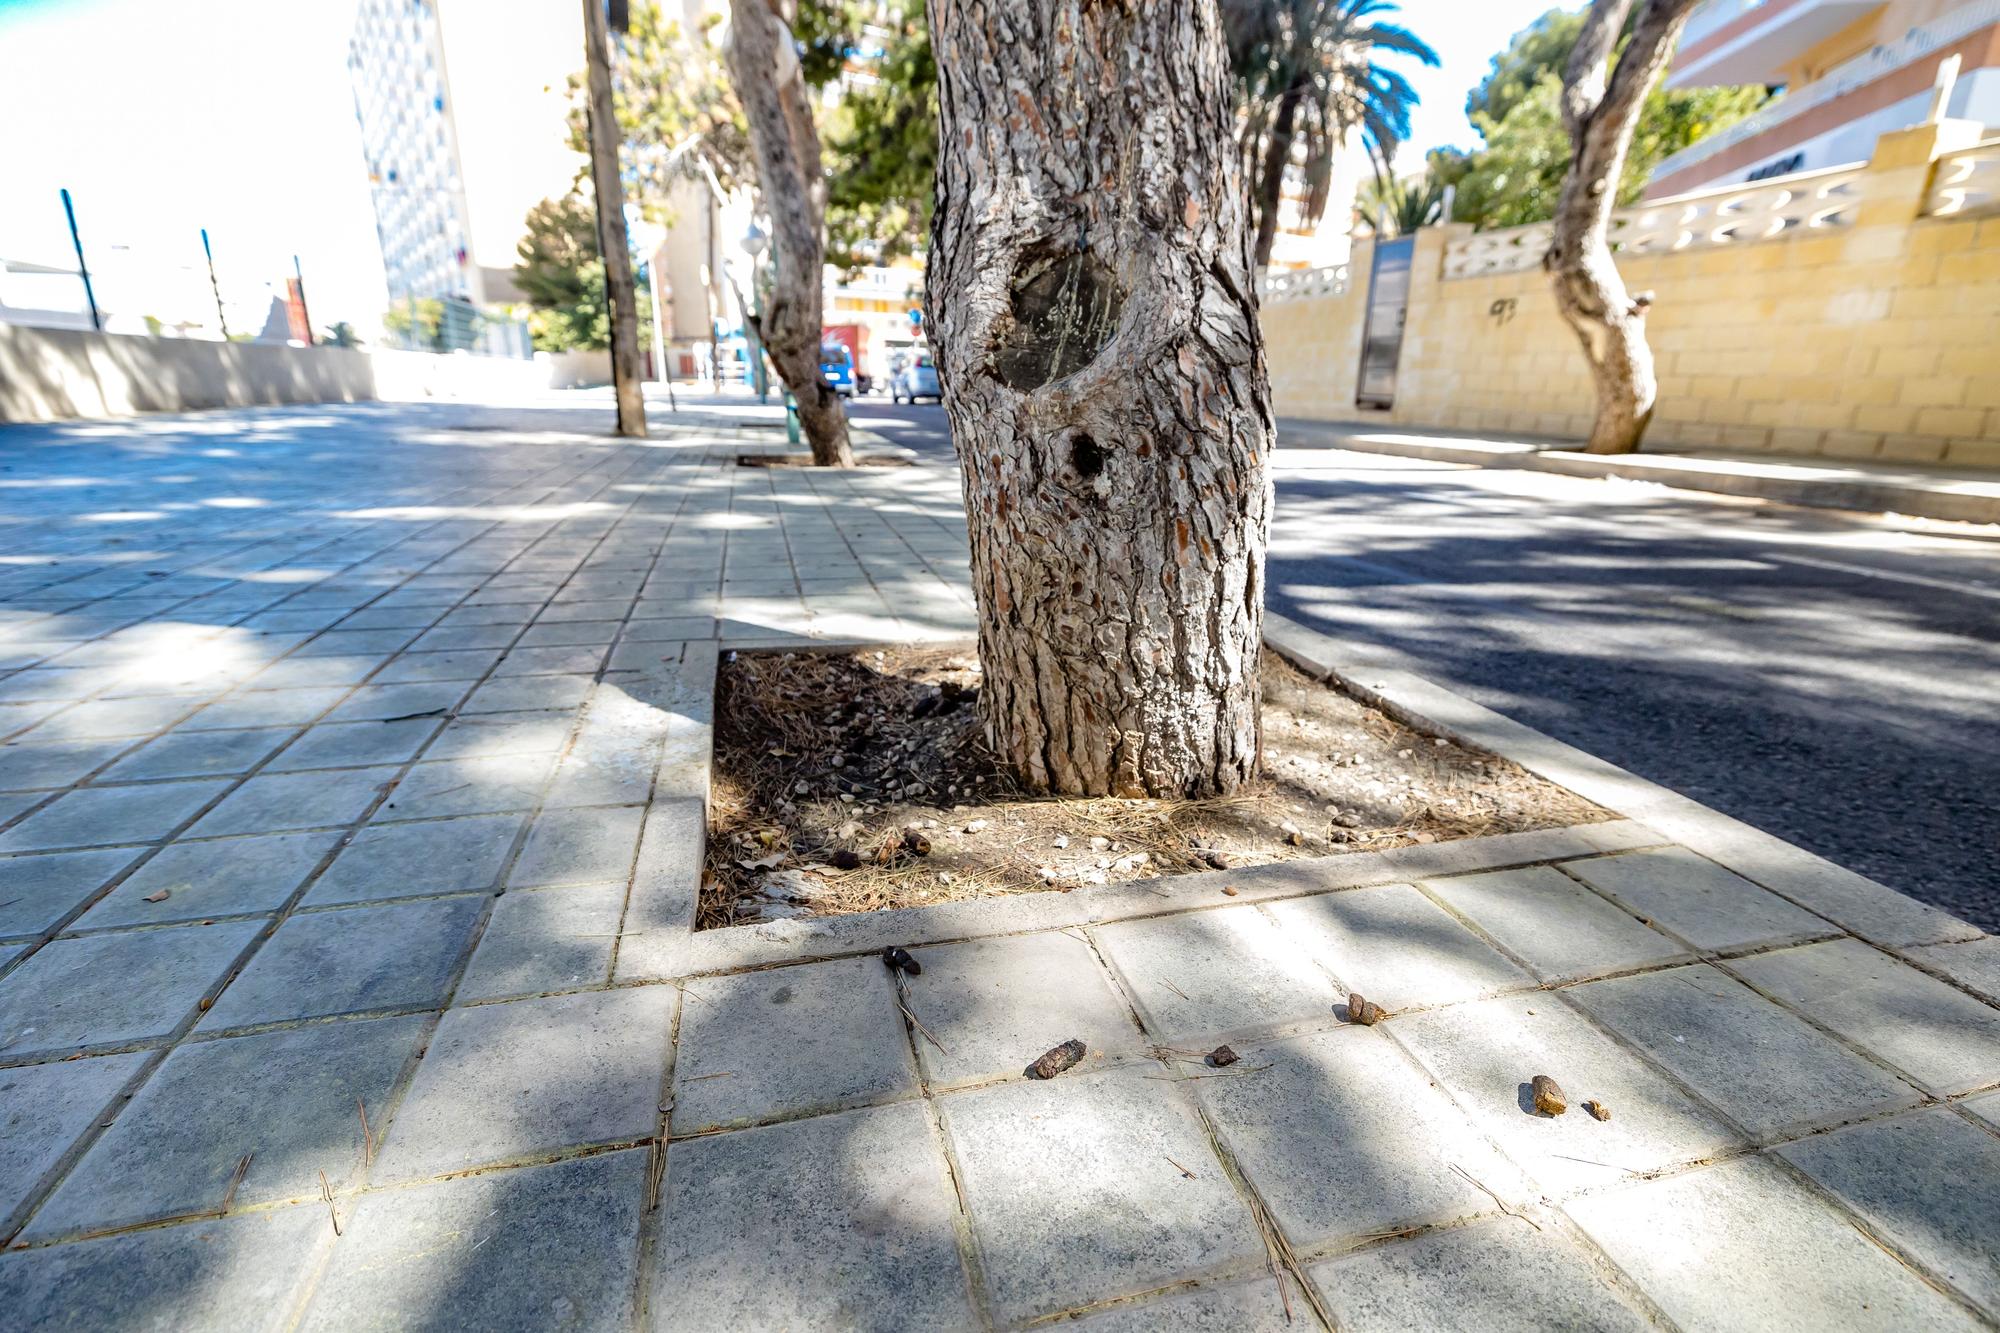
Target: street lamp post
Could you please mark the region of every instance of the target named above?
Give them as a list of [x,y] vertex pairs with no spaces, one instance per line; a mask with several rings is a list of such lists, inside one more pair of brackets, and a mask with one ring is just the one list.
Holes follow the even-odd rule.
[[217,311],[221,334],[224,341],[229,341],[229,333],[215,270],[209,236],[206,229],[202,227],[200,234]]

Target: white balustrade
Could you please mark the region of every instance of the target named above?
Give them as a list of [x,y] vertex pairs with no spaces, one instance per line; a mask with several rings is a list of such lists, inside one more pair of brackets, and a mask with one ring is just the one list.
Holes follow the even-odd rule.
[[1931,186],[1923,212],[1927,216],[1948,217],[2000,209],[2000,137],[1984,141],[1969,148],[1941,156],[1936,162]]
[[1295,299],[1338,296],[1347,290],[1349,270],[1346,264],[1311,269],[1268,272],[1260,281],[1259,288],[1262,302],[1266,304]]
[[[1621,255],[1649,255],[1751,243],[1805,230],[1825,230],[1853,224],[1865,185],[1864,165],[1858,164],[1673,197],[1615,211],[1608,235],[1615,252]],[[1443,276],[1450,280],[1521,271],[1538,266],[1553,237],[1551,224],[1543,223],[1475,234],[1447,244]]]

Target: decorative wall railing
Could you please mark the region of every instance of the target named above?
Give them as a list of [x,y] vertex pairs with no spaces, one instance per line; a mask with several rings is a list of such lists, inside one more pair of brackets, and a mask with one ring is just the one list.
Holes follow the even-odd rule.
[[1931,186],[1923,210],[1926,215],[1945,217],[2000,210],[2000,137],[1984,141],[1969,148],[1941,156],[1936,162]]
[[1264,304],[1308,297],[1323,297],[1338,296],[1346,291],[1349,273],[1348,265],[1343,264],[1312,269],[1269,272],[1260,280],[1260,295]]
[[[1862,196],[1865,166],[1857,164],[1717,190],[1698,192],[1619,210],[1613,216],[1609,239],[1619,255],[1647,255],[1751,243],[1805,230],[1825,230],[1853,224]],[[1447,244],[1442,275],[1449,280],[1520,271],[1538,266],[1552,238],[1552,227],[1547,223],[1474,234]]]

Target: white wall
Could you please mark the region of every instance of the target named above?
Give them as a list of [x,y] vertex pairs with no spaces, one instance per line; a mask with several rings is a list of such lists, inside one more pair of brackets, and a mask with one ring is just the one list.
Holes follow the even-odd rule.
[[485,401],[609,381],[608,353],[538,354],[534,360],[423,353],[390,349],[364,350],[147,337],[0,324],[0,422],[31,422],[273,404],[466,398]]

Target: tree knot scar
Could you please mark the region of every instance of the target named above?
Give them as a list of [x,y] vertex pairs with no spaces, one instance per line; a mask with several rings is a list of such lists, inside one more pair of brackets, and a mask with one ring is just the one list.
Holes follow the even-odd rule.
[[1078,475],[1085,480],[1094,479],[1102,473],[1105,463],[1105,450],[1088,434],[1078,432],[1073,438],[1071,444],[1071,462]]
[[1058,255],[1045,251],[1024,256],[1010,281],[1010,315],[1002,321],[992,360],[1003,382],[1017,391],[1028,391],[1075,373],[1091,363],[1115,332],[1125,298],[1111,269],[1092,255],[1067,251]]

